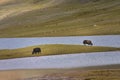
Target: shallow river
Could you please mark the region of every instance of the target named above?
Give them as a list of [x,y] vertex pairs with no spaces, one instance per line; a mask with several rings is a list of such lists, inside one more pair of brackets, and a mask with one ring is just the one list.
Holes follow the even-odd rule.
[[33,69],[40,68],[38,69],[47,68],[67,68],[80,67],[95,66],[101,65],[114,64],[120,64],[120,52],[118,51],[114,52],[101,52],[86,54],[87,53],[80,54],[76,54],[62,55],[46,56],[39,57],[23,58],[12,59],[4,60],[0,60],[0,70],[16,69]]
[[83,40],[88,39],[92,41],[95,47],[96,46],[105,46],[116,47],[120,47],[120,35],[109,35],[105,36],[82,36],[66,37],[50,37],[34,38],[0,38],[0,49],[11,49],[24,47],[36,45],[47,44],[79,44],[83,45]]

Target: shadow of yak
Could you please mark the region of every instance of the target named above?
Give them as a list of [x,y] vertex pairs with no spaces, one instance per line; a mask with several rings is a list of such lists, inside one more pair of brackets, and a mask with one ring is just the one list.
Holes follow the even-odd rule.
[[93,44],[91,40],[84,40],[83,43],[85,46],[87,44],[92,46]]
[[32,52],[32,54],[36,54],[39,53],[37,54],[41,53],[41,48],[34,48]]

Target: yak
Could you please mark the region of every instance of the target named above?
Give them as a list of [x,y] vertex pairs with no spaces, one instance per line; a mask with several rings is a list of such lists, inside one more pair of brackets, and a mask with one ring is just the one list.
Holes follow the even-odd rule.
[[36,54],[39,53],[37,54],[41,53],[41,48],[34,48],[32,52],[32,54]]
[[83,43],[85,46],[87,44],[92,46],[93,44],[91,40],[84,40]]

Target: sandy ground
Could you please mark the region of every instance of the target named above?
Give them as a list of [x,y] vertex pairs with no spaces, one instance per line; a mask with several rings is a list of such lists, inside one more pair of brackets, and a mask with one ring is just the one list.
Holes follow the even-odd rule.
[[80,69],[60,69],[62,70],[58,69],[59,70],[55,69],[51,70],[53,69],[48,70],[50,69],[46,70],[38,70],[34,69],[36,70],[14,70],[4,71],[0,71],[0,80],[94,80],[92,79],[97,80],[120,80],[120,69],[103,69],[97,70],[99,69],[95,70],[88,70],[86,69],[87,70],[82,69],[84,70]]
[[[53,70],[51,71],[47,70],[49,71],[44,70],[46,71],[40,70],[12,70],[14,71],[11,70],[9,71],[0,71],[0,80],[78,80],[80,79],[80,77],[77,79],[77,77],[69,75],[71,76],[68,76],[68,74],[72,74],[72,73],[76,74],[76,76],[82,72],[83,71],[80,72],[75,71],[77,70],[73,71],[68,71],[64,72],[64,70],[63,72],[59,71],[59,72]],[[64,73],[64,76],[63,74]]]
[[11,0],[0,0],[0,4],[3,4],[10,1]]
[[[38,75],[36,70],[36,72],[33,71],[33,73],[32,73],[32,71],[28,71],[28,70],[13,70],[14,71],[10,70],[10,71],[0,71],[0,80],[23,80],[28,78],[34,77],[39,75],[39,77],[44,76],[43,75],[39,73]],[[40,75],[42,75],[40,76]],[[34,74],[33,74],[34,73]]]

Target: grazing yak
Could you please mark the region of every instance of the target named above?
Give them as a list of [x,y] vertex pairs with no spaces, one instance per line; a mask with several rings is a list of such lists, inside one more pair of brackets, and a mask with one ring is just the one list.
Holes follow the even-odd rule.
[[92,46],[93,44],[91,40],[84,40],[83,43],[85,46],[87,44]]
[[36,54],[39,53],[37,54],[41,53],[41,49],[39,48],[34,48],[32,52],[32,54]]

